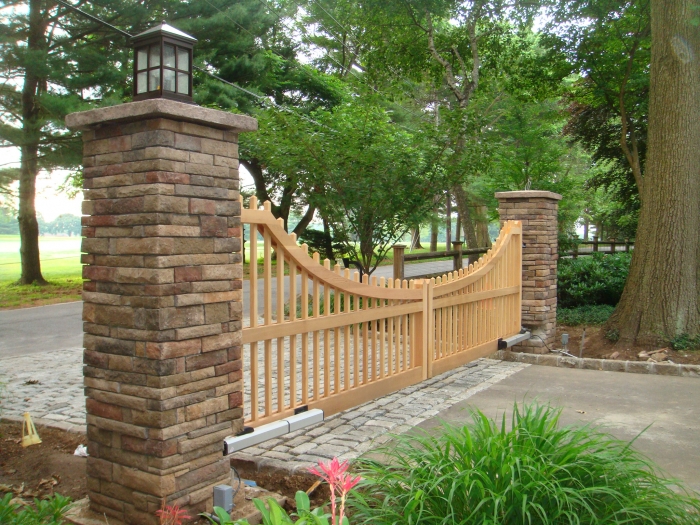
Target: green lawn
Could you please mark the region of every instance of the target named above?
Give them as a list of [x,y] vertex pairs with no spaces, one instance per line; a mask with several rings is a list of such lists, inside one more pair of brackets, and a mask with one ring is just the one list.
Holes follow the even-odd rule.
[[19,249],[20,245],[19,235],[0,235],[0,308],[14,308],[40,305],[79,300],[82,287],[80,256],[81,237],[40,237],[40,248],[42,271],[45,278],[50,284],[46,286],[19,286],[14,283],[19,279],[21,270]]
[[[53,278],[79,278],[81,274],[80,253],[81,237],[49,237],[41,236],[40,241],[40,252],[43,276],[49,281]],[[18,235],[0,235],[0,282],[15,281],[20,277],[20,240]]]

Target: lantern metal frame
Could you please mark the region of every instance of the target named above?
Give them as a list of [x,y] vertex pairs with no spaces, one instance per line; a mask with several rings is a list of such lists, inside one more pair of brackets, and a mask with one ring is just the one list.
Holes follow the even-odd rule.
[[[163,22],[161,24],[132,37],[132,46],[134,50],[133,71],[133,100],[137,101],[158,98],[164,98],[193,104],[192,89],[192,73],[193,69],[192,58],[195,38]],[[174,51],[173,65],[165,65],[165,46],[172,46]],[[187,74],[187,93],[182,93],[179,85],[184,74]],[[139,52],[146,49],[146,61],[145,68],[140,68]],[[166,75],[172,76],[173,90],[168,90],[164,87]],[[188,65],[185,69],[179,67],[182,53],[186,53]],[[155,89],[151,89],[152,72],[157,72],[157,83]],[[140,83],[145,73],[145,90],[139,91]],[[158,53],[151,53],[151,49],[158,45]],[[157,64],[151,63],[157,60]]]

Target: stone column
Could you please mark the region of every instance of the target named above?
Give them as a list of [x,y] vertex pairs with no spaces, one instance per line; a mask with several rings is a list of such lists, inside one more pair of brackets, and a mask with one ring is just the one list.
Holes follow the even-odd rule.
[[162,500],[185,507],[191,515],[212,508],[212,487],[230,478],[228,461],[222,456],[222,438],[242,430],[241,342],[242,294],[241,233],[237,140],[239,132],[256,130],[257,122],[251,118],[160,98],[72,114],[66,118],[67,127],[84,131],[83,267],[84,369],[88,429],[88,489],[91,509],[113,521],[144,524],[159,522],[155,514]]
[[522,325],[534,334],[530,339],[516,346],[516,349],[538,353],[548,352],[544,342],[552,349],[555,343],[557,295],[558,227],[557,223],[559,194],[547,191],[514,191],[495,193],[499,203],[499,212],[501,223],[508,220],[522,220],[523,236],[522,301]]

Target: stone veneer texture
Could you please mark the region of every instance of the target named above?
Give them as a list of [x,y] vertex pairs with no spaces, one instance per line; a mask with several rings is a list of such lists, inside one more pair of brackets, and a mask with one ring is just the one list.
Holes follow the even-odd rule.
[[[222,456],[222,439],[243,429],[241,367],[242,275],[237,130],[182,121],[178,115],[168,119],[166,110],[121,120],[111,117],[124,113],[110,107],[105,121],[79,125],[84,131],[83,275],[85,279],[83,295],[85,393],[87,398],[88,490],[92,510],[125,523],[155,523],[162,500],[185,507],[191,514],[211,509],[212,487],[230,478],[228,460]],[[167,105],[187,114],[187,105],[168,101]],[[132,107],[143,108],[144,102],[119,106],[128,114]],[[189,106],[193,111],[223,113]]]

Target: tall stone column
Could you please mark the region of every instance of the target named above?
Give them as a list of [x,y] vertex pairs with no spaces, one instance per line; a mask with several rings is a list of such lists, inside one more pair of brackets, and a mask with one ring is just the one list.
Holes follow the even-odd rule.
[[555,342],[556,328],[558,240],[558,202],[562,197],[558,194],[547,191],[514,191],[495,193],[499,203],[499,212],[501,224],[508,220],[522,220],[523,235],[522,302],[522,323],[534,336],[515,347],[520,350],[538,353],[548,353],[545,343],[552,349]]
[[67,127],[84,131],[83,269],[84,369],[88,429],[88,489],[91,509],[114,520],[140,524],[157,523],[155,513],[163,500],[185,507],[191,514],[211,508],[212,487],[230,478],[228,461],[222,456],[222,438],[242,430],[241,342],[242,290],[241,235],[237,143],[238,133],[257,129],[255,119],[159,98],[71,114],[66,118]]

